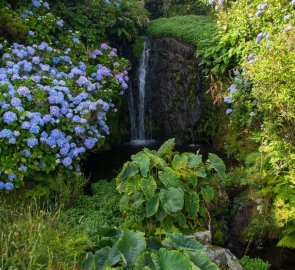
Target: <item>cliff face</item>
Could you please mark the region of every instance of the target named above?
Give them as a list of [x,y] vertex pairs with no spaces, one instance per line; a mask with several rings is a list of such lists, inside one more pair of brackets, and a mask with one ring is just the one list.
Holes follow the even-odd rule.
[[150,48],[146,87],[146,118],[145,120],[147,133],[147,137],[163,141],[168,138],[175,137],[178,143],[190,143],[194,141],[194,131],[197,126],[201,116],[201,96],[203,88],[203,80],[195,55],[195,48],[174,38],[160,38],[156,39],[150,39]]

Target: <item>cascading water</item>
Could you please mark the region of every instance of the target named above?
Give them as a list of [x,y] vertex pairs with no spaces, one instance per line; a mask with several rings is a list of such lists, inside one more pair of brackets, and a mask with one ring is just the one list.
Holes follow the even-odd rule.
[[[134,89],[130,89],[129,94],[129,107],[131,127],[131,143],[136,144],[147,144],[151,142],[151,140],[146,140],[145,121],[145,110],[146,112],[145,106],[146,100],[145,102],[146,96],[146,83],[148,68],[149,57],[150,47],[149,40],[145,38],[144,46],[140,61],[138,73],[138,85]],[[136,94],[133,90],[137,90]]]

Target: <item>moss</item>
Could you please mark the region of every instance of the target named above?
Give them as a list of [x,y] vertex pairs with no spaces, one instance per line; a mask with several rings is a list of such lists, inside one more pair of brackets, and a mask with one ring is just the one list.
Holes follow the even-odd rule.
[[132,47],[132,52],[135,59],[140,60],[140,58],[144,48],[144,44],[145,38],[143,36],[140,36],[136,37],[135,41]]
[[204,49],[212,44],[212,36],[215,36],[216,25],[212,19],[208,16],[200,16],[191,15],[187,16],[177,16],[169,18],[162,18],[152,21],[151,22],[147,30],[148,35],[155,38],[164,37],[175,37],[183,41],[196,46],[200,50]]

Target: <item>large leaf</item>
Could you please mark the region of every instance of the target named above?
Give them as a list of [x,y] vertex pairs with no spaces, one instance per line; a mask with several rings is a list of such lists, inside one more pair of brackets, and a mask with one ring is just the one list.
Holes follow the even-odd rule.
[[183,155],[176,154],[173,159],[171,165],[172,163],[172,167],[175,171],[179,171],[187,168],[188,166],[188,158],[187,156],[182,154]]
[[185,208],[188,213],[188,216],[193,219],[196,218],[197,214],[199,210],[199,206],[200,200],[199,196],[196,192],[192,192],[190,193],[186,193],[185,196]]
[[214,263],[210,261],[207,255],[204,251],[203,251],[198,250],[193,252],[187,251],[186,252],[186,253],[191,261],[202,270],[219,270],[219,267]]
[[140,256],[144,251],[146,247],[146,241],[145,243],[144,233],[137,231],[125,230],[127,231],[123,231],[123,233],[116,245],[118,249],[122,252],[127,262],[127,269],[132,269],[138,256]]
[[178,177],[176,172],[172,169],[169,167],[167,167],[163,170],[165,171],[159,171],[159,173],[158,174],[161,181],[164,185],[167,189],[168,188],[172,187],[177,188],[181,186],[181,182]]
[[131,205],[132,208],[135,209],[139,209],[141,206],[145,201],[143,198],[143,194],[138,192],[136,193],[134,193],[131,197],[130,195],[130,199],[133,203]]
[[175,138],[173,138],[168,140],[159,148],[158,153],[159,156],[162,157],[173,152],[175,145]]
[[146,207],[146,211],[147,217],[151,217],[151,216],[155,215],[158,210],[159,206],[159,202],[160,198],[159,199],[159,194],[156,195],[149,200],[148,201]]
[[210,167],[214,169],[223,180],[225,178],[225,174],[226,168],[224,163],[222,159],[216,155],[212,153],[209,153],[208,158],[210,163]]
[[83,260],[82,265],[83,269],[87,270],[91,270],[97,268],[95,267],[94,254],[92,252],[88,252],[86,255],[86,257],[84,261]]
[[182,210],[184,205],[184,194],[183,190],[179,188],[174,188],[172,187],[167,190],[168,189],[162,189],[160,192],[160,197],[162,205],[165,211],[170,214],[177,213],[177,212]]
[[159,253],[153,253],[151,254],[153,262],[154,262],[156,270],[192,270],[191,264],[190,261],[187,256],[186,256],[175,250],[169,251],[165,249],[160,249]]
[[139,152],[138,154],[132,156],[131,159],[135,162],[136,162],[139,167],[141,174],[144,177],[146,177],[149,170],[150,160],[149,156],[147,155],[143,152]]
[[168,248],[175,248],[183,250],[191,250],[193,251],[198,250],[202,250],[205,248],[204,247],[201,243],[186,236],[180,233],[170,233],[162,243],[162,245]]
[[155,270],[155,266],[152,260],[150,253],[146,252],[142,254],[136,259],[135,266],[133,270],[142,270],[146,267],[149,267],[149,269]]
[[166,162],[159,156],[158,155],[156,151],[153,151],[145,148],[145,149],[142,150],[148,155],[149,159],[150,157],[151,168],[155,167],[156,168],[162,170],[167,166]]
[[197,153],[194,155],[189,157],[189,165],[192,167],[196,167],[202,163],[202,155],[201,155],[198,153]]
[[154,196],[155,192],[157,188],[157,184],[153,177],[151,175],[146,178],[142,178],[141,181],[141,189],[143,192],[146,198],[149,199]]
[[121,212],[123,212],[123,213],[127,211],[129,207],[128,208],[129,203],[129,199],[130,199],[128,195],[126,194],[122,196],[119,202],[119,207]]
[[124,181],[129,178],[133,176],[138,173],[138,165],[136,163],[127,161],[123,166],[123,168],[122,170],[118,176],[119,179],[123,181]]
[[106,267],[110,267],[115,265],[121,261],[124,261],[123,254],[118,250],[116,246],[113,246],[113,248],[107,247],[101,249],[95,252],[95,261],[96,269],[103,269]]
[[133,192],[134,193],[140,190],[141,180],[140,176],[138,175],[136,176],[134,176],[127,179],[126,184],[126,191],[130,196]]
[[201,193],[204,199],[207,203],[210,203],[214,198],[214,189],[211,187],[202,187],[201,189]]

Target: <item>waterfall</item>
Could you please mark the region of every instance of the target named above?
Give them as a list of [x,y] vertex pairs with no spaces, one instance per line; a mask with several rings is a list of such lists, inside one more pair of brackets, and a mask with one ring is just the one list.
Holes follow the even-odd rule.
[[146,100],[145,102],[146,96],[146,84],[150,47],[148,39],[145,38],[143,51],[140,60],[138,72],[138,83],[137,87],[130,89],[128,99],[129,110],[130,114],[131,132],[131,142],[138,144],[145,144],[149,141],[146,140],[145,119],[145,113],[146,109],[145,106]]

